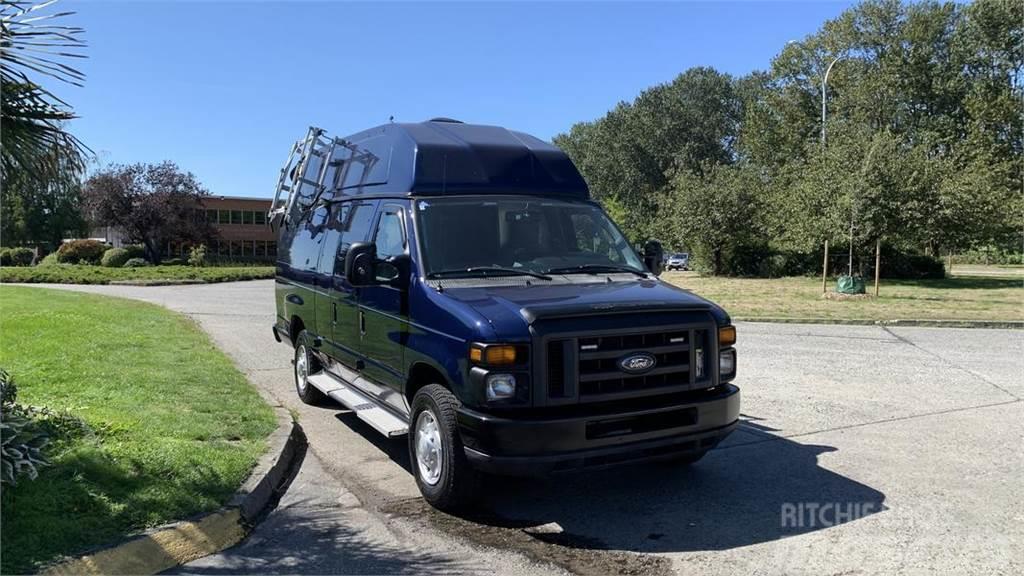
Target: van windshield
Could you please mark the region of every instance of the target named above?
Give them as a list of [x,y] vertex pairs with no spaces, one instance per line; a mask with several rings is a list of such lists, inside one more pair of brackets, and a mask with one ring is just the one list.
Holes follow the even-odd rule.
[[601,209],[591,203],[527,198],[462,197],[418,200],[415,208],[426,277],[458,277],[515,275],[578,274],[617,272],[643,274],[645,270],[642,261]]

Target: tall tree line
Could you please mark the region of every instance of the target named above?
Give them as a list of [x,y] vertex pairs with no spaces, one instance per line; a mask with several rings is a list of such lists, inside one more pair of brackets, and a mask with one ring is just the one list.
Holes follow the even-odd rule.
[[[688,247],[709,270],[727,273],[756,273],[781,254],[807,263],[826,239],[838,247],[850,245],[851,224],[854,250],[865,255],[878,239],[894,250],[935,255],[985,245],[1021,247],[1024,231],[1024,123],[1024,3],[1014,0],[980,0],[967,5],[933,2],[904,4],[894,0],[869,0],[826,22],[817,33],[782,47],[769,68],[737,79],[709,68],[692,68],[668,83],[648,88],[632,102],[622,102],[597,121],[579,123],[554,141],[571,155],[599,199],[634,241],[655,236],[674,248]],[[828,66],[827,117],[822,138],[821,83]]]

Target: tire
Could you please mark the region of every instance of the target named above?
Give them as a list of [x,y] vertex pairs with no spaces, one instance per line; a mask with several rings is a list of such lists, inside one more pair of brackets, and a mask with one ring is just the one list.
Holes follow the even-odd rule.
[[455,512],[464,510],[474,503],[479,492],[481,476],[467,461],[457,427],[456,411],[460,403],[450,391],[438,384],[430,384],[420,389],[415,395],[412,402],[409,437],[410,460],[416,482],[425,500],[437,509],[448,512]]
[[326,395],[305,380],[308,376],[321,370],[320,364],[310,349],[310,338],[307,331],[302,330],[296,339],[295,352],[293,363],[293,373],[297,395],[305,404],[316,405],[323,404],[326,400]]

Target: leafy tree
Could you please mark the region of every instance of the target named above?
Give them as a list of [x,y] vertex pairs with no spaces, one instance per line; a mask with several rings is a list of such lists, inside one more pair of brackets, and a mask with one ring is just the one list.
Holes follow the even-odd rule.
[[141,243],[145,249],[146,258],[153,263],[160,263],[167,242],[179,242],[195,244],[209,244],[216,236],[216,232],[206,219],[204,211],[200,210],[201,200],[209,194],[192,173],[181,171],[172,161],[154,165],[137,164],[125,166],[114,166],[96,173],[85,182],[84,189],[85,206],[90,219],[93,223],[116,226],[124,232],[129,241]]
[[3,192],[0,198],[0,242],[3,246],[23,245],[36,245],[52,250],[57,248],[64,238],[81,236],[88,230],[81,214],[81,189],[80,174],[68,159],[59,156],[51,161],[59,169],[47,180],[40,180],[23,171],[15,171],[3,182]]
[[653,234],[658,208],[657,196],[669,185],[670,173],[676,170],[700,171],[705,162],[724,163],[732,161],[741,112],[740,104],[735,96],[731,77],[709,68],[692,68],[669,83],[656,86],[644,91],[632,103],[620,103],[603,118],[574,125],[569,133],[556,136],[554,141],[570,155],[598,199],[611,198],[625,210],[625,218],[619,223],[634,241],[639,241]]
[[76,117],[65,102],[30,78],[32,74],[80,86],[85,76],[66,63],[66,59],[83,58],[77,51],[85,46],[79,38],[82,32],[80,28],[55,24],[58,19],[74,13],[69,12],[43,13],[54,1],[35,4],[19,0],[0,0],[0,115],[0,131],[3,135],[0,150],[0,176],[5,181],[17,172],[23,172],[38,180],[44,181],[69,165],[77,171],[83,170],[86,149],[79,140],[65,130],[65,123]]
[[668,227],[662,231],[663,237],[677,246],[689,246],[698,265],[716,274],[742,271],[734,266],[727,266],[729,260],[756,242],[758,226],[758,196],[763,183],[755,170],[749,165],[733,165],[705,162],[698,173],[682,169],[673,176],[670,191],[662,198],[664,221]]
[[34,76],[80,86],[85,77],[66,63],[68,59],[84,57],[76,51],[85,45],[79,39],[82,29],[57,24],[57,20],[73,13],[45,13],[52,1],[37,4],[16,0],[0,0],[0,178],[3,184],[3,193],[0,197],[0,242],[6,245],[33,244],[55,249],[67,235],[74,236],[84,232],[84,222],[79,213],[81,176],[84,168],[86,149],[75,137],[66,131],[66,121],[76,117],[65,102],[37,83]]

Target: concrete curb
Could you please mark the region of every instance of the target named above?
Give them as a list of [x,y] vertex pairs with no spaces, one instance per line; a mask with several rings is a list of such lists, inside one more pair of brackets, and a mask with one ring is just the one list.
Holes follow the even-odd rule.
[[736,321],[756,323],[818,324],[845,325],[894,326],[962,328],[1007,329],[1024,329],[1024,321],[1016,321],[1012,320],[1002,321],[943,320],[913,319],[871,320],[843,319],[815,318],[773,318],[751,317],[733,317]]
[[154,574],[223,550],[238,543],[244,538],[280,488],[287,480],[296,457],[301,454],[306,441],[302,428],[284,407],[275,406],[278,428],[268,437],[269,449],[259,461],[247,480],[225,507],[194,520],[173,523],[105,549],[51,566],[41,571],[42,575],[119,574]]

